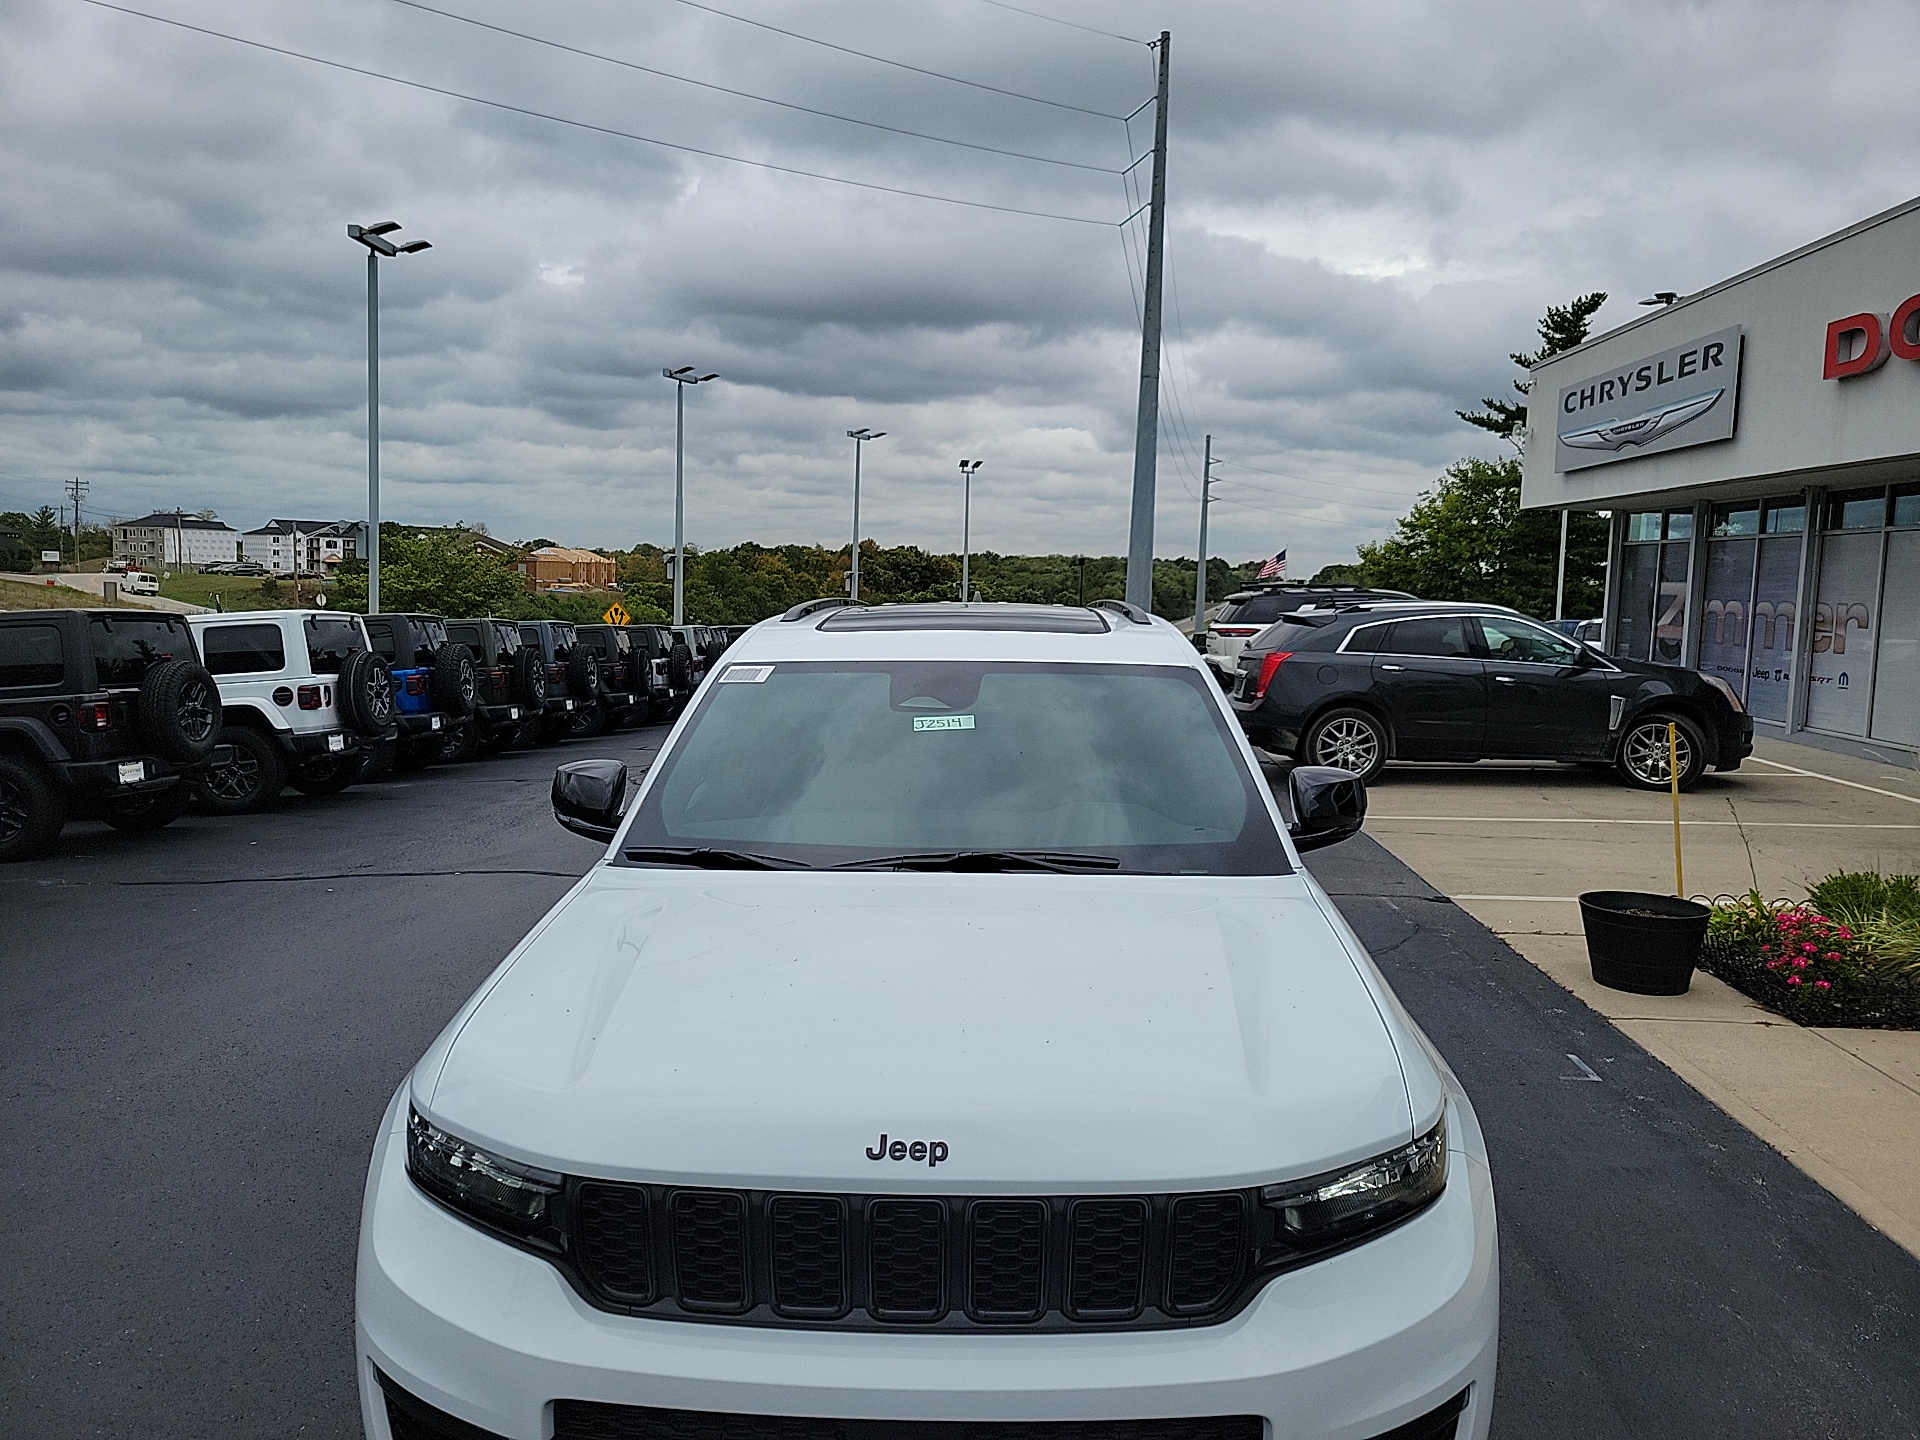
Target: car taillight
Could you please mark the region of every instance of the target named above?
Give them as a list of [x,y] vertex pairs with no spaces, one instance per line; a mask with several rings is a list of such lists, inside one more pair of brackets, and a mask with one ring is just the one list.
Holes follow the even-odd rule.
[[1211,627],[1212,633],[1225,637],[1238,638],[1250,637],[1257,634],[1262,627],[1254,626],[1226,626],[1217,624]]
[[559,664],[549,664],[548,669],[548,674],[551,681],[559,682],[565,680],[565,667]]
[[490,683],[497,688],[506,686],[507,680],[507,670],[499,668],[490,670]]
[[303,685],[297,689],[298,707],[303,710],[319,710],[322,706],[321,688],[317,685]]
[[1270,652],[1263,656],[1251,698],[1263,699],[1269,685],[1283,662],[1290,658],[1292,652]]
[[86,728],[102,731],[110,729],[112,717],[111,705],[105,701],[81,706],[80,713],[82,723]]
[[405,688],[408,695],[417,696],[425,694],[427,689],[427,683],[425,674],[418,672],[407,675]]

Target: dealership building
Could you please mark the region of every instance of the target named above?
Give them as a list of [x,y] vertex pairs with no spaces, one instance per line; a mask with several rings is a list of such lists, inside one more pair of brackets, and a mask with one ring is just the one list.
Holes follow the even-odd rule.
[[1656,310],[1534,367],[1523,477],[1525,507],[1612,512],[1603,644],[1612,655],[1693,667],[1734,687],[1756,720],[1756,732],[1912,766],[1920,762],[1920,201],[1916,199]]

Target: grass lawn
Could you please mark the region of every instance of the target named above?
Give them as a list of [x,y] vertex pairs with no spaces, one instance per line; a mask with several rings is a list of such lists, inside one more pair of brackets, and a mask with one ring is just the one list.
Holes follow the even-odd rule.
[[[61,586],[29,583],[7,578],[0,578],[0,610],[54,609],[61,608],[103,608],[107,603],[99,597]],[[127,605],[118,608],[135,608]]]
[[227,611],[271,609],[293,606],[297,603],[311,605],[316,581],[302,581],[302,599],[296,603],[292,581],[282,579],[276,583],[275,593],[269,594],[263,589],[266,577],[252,577],[192,573],[172,576],[161,581],[161,594],[165,597]]

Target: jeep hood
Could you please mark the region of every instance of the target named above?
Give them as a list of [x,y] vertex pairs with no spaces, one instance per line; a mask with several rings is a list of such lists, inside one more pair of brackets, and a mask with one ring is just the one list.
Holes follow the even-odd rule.
[[[664,1182],[895,1191],[1205,1188],[1313,1173],[1405,1143],[1414,1123],[1395,1041],[1348,953],[1301,878],[737,874],[603,867],[561,904],[454,1022],[415,1071],[413,1102],[437,1123],[513,1157],[575,1174]],[[869,1158],[883,1135],[945,1146],[945,1163]],[[1429,1063],[1409,1042],[1408,1064]]]

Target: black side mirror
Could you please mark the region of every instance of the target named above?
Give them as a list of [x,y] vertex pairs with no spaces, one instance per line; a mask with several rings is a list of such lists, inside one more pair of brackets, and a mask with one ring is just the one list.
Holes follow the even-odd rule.
[[597,759],[572,762],[557,767],[553,781],[551,799],[555,818],[566,828],[578,834],[604,843],[611,840],[616,832],[625,807],[628,773],[626,765],[616,760]]
[[1297,851],[1304,852],[1340,842],[1361,831],[1367,808],[1367,792],[1363,781],[1354,774],[1334,767],[1298,766],[1291,771],[1288,779],[1291,807],[1295,818],[1288,831]]

